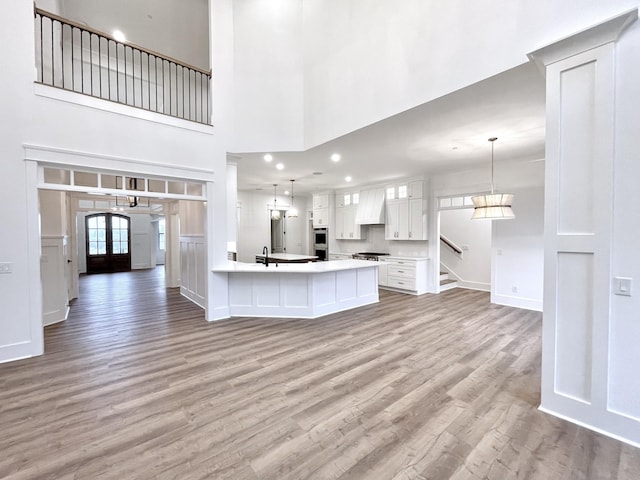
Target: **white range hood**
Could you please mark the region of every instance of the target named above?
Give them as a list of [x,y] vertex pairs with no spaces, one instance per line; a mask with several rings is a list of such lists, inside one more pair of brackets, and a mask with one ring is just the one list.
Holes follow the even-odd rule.
[[375,224],[385,224],[385,218],[384,203],[385,195],[384,188],[374,188],[360,191],[360,197],[358,207],[356,213],[355,223],[360,225]]

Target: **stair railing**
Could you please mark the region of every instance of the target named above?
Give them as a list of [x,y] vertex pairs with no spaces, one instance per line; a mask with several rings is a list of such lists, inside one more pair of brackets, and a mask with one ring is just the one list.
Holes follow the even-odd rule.
[[453,242],[444,236],[445,235],[440,235],[440,241],[443,243],[458,255],[462,256],[463,252],[463,250]]
[[110,35],[35,7],[35,31],[37,82],[47,85],[203,124],[211,125],[211,72],[129,42],[120,42]]

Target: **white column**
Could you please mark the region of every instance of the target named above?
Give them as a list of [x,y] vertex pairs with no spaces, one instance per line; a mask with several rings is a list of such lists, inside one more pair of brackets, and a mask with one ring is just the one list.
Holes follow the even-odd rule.
[[628,25],[636,20],[638,13],[634,10],[534,52],[528,56],[541,66],[547,77],[547,113],[545,195],[545,271],[541,410],[631,443],[640,444],[640,422],[611,410],[608,405],[612,270],[611,266],[612,244],[614,145],[616,130],[614,123],[616,84],[615,42]]

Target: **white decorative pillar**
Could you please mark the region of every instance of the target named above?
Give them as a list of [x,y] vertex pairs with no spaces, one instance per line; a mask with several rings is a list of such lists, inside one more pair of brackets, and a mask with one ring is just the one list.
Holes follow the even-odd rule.
[[637,19],[636,9],[531,53],[528,57],[536,62],[546,74],[547,96],[545,199],[545,271],[541,410],[634,444],[640,444],[640,422],[609,409],[608,393],[610,381],[609,368],[612,275],[614,146],[616,127],[614,121],[616,89],[615,75],[616,67],[615,49],[618,38],[627,27]]

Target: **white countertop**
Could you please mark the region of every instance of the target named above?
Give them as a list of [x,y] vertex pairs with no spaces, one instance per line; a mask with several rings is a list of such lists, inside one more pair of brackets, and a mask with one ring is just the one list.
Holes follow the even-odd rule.
[[[318,258],[317,256],[305,255],[296,254],[276,253],[269,253],[268,257],[270,261],[273,260],[291,261],[302,260],[310,260],[308,261],[314,260]],[[265,257],[263,253],[254,255],[257,257]]]
[[365,268],[370,267],[379,266],[379,262],[362,260],[336,260],[334,261],[329,261],[302,263],[270,263],[266,268],[264,264],[252,263],[247,263],[228,261],[227,263],[212,269],[213,272],[276,273],[318,273]]

